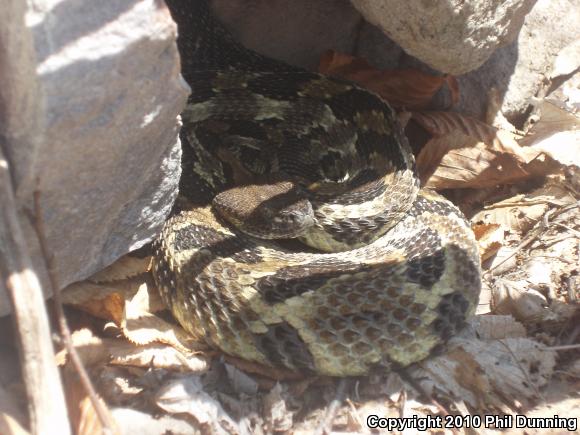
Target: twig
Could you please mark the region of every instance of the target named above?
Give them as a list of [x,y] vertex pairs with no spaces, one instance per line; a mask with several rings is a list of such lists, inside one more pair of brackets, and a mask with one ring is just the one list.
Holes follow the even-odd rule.
[[349,407],[351,411],[350,413],[352,417],[355,421],[359,428],[360,433],[364,433],[362,431],[366,426],[362,419],[358,410],[352,401],[348,398],[346,398],[345,401]]
[[511,356],[516,365],[520,370],[527,382],[534,391],[537,396],[541,398],[545,401],[545,397],[543,395],[540,391],[536,384],[530,377],[529,371],[525,369],[508,344],[503,340],[497,340],[508,352]]
[[544,218],[538,222],[534,228],[530,230],[526,236],[516,247],[512,252],[489,270],[489,272],[493,275],[494,270],[521,251],[521,250],[529,245],[540,236],[542,230],[548,227],[550,223],[556,223],[554,222],[550,222],[550,218],[554,219],[556,217],[579,206],[578,203],[573,203],[553,210],[545,214]]
[[34,270],[25,238],[21,227],[8,164],[4,157],[0,147],[0,242],[0,287],[5,286],[10,300],[17,333],[17,338],[23,377],[26,388],[28,412],[31,432],[35,434],[57,433],[66,435],[70,434],[70,425],[60,375],[55,361],[44,297],[38,277]]
[[580,344],[576,344],[572,345],[565,345],[546,347],[542,348],[542,350],[549,351],[556,351],[575,350],[580,350]]
[[407,383],[413,390],[418,393],[421,399],[427,403],[431,403],[445,416],[449,414],[449,412],[446,407],[437,400],[424,389],[419,382],[415,379],[409,374],[408,367],[402,367],[394,366],[393,369],[399,376],[403,382]]
[[558,222],[553,222],[553,224],[557,226],[573,233],[576,237],[580,237],[580,231],[578,231],[566,225],[562,224]]
[[34,206],[35,226],[42,254],[45,261],[51,287],[52,287],[53,299],[55,311],[63,341],[68,353],[80,379],[80,381],[89,397],[99,419],[104,434],[114,434],[116,425],[108,410],[98,396],[75,348],[72,341],[71,335],[64,312],[63,307],[60,288],[56,278],[53,257],[49,252],[47,246],[44,225],[40,203],[40,193],[38,190],[34,192]]
[[339,409],[340,405],[344,402],[346,395],[346,391],[351,382],[347,378],[342,378],[339,382],[334,398],[328,406],[324,417],[314,432],[315,434],[320,435],[331,433],[332,423]]

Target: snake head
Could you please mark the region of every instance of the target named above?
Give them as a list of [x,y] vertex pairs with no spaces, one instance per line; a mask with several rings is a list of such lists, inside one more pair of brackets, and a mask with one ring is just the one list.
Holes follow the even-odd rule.
[[269,182],[252,184],[235,187],[220,193],[213,199],[213,206],[220,216],[241,231],[254,237],[265,239],[283,239],[299,237],[315,224],[312,206],[296,184],[290,181],[271,181]]

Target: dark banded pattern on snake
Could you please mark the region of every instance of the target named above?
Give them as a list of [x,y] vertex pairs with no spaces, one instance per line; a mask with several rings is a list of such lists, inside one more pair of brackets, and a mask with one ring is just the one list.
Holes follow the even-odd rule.
[[[413,157],[392,109],[377,96],[348,82],[323,76],[270,59],[242,47],[210,15],[205,1],[172,0],[168,3],[180,28],[180,49],[185,77],[193,91],[183,116],[184,170],[181,197],[194,206],[169,220],[155,246],[154,274],[163,298],[181,325],[196,337],[229,354],[263,364],[338,376],[361,375],[377,364],[405,366],[423,359],[458,331],[473,312],[480,289],[479,257],[473,234],[461,213],[441,196],[418,190]],[[211,204],[213,197],[252,177],[272,176],[290,179],[312,208],[315,223],[299,239],[319,251],[254,237],[227,223]]]

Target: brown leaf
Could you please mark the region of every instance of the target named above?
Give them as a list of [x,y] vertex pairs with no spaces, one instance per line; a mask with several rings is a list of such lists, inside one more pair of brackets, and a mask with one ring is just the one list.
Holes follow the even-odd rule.
[[[81,435],[86,435],[103,433],[103,427],[89,396],[87,394],[76,373],[69,369],[64,370],[63,374],[68,408],[72,426],[75,428],[74,433]],[[112,435],[117,435],[121,433],[118,427],[112,427]],[[109,414],[109,421],[115,421]],[[101,398],[97,399],[105,405]]]
[[546,154],[552,159],[562,165],[571,165],[580,166],[580,117],[561,108],[549,101],[543,101],[540,107],[542,115],[539,121],[532,128],[527,136],[520,141],[523,146],[528,146],[537,153],[542,152]]
[[[169,348],[164,351],[159,348],[157,353],[159,364],[167,368],[187,366],[191,369],[199,369],[200,364],[191,353],[198,348],[194,338],[189,335],[180,326],[170,323],[155,315],[155,312],[165,309],[163,304],[149,274],[135,276],[130,272],[131,279],[122,278],[137,265],[138,269],[145,264],[141,261],[132,261],[125,257],[107,269],[110,271],[99,276],[119,277],[108,284],[96,284],[90,281],[79,282],[67,287],[63,293],[63,302],[74,306],[97,317],[113,321],[120,329],[120,333],[134,345],[146,347],[131,354],[115,354],[115,363],[137,365],[146,360],[150,363],[153,352],[148,344],[161,343],[169,345],[178,351],[180,355]],[[100,352],[108,357],[112,352]]]
[[472,226],[473,231],[477,240],[480,252],[481,260],[483,262],[495,254],[501,247],[504,240],[503,234],[503,230],[500,225],[494,224],[477,224]]
[[459,96],[458,83],[453,76],[434,76],[415,69],[385,70],[380,70],[370,65],[366,59],[348,55],[330,50],[322,54],[318,70],[322,73],[339,77],[352,81],[378,94],[395,107],[402,107],[418,109],[424,108],[428,105],[435,94],[444,84],[448,85],[454,103],[458,101]]
[[280,383],[276,383],[274,387],[264,396],[264,412],[269,427],[269,431],[274,432],[287,432],[291,431],[293,424],[293,412],[288,409],[287,400],[284,389]]
[[125,298],[124,291],[133,292],[136,290],[128,286],[119,285],[113,286],[107,286],[98,284],[94,284],[88,281],[81,282],[72,284],[63,290],[63,303],[73,306],[98,318],[114,321],[115,323],[119,324],[123,317],[124,303]]
[[[227,413],[219,402],[208,394],[203,389],[203,385],[198,376],[187,376],[189,377],[169,381],[157,391],[155,402],[160,408],[169,413],[181,414],[186,413],[194,417],[198,423],[209,426],[209,433],[244,433],[246,429],[239,426]],[[226,428],[232,431],[223,430]]]
[[228,355],[224,355],[225,360],[239,369],[245,372],[259,375],[271,379],[279,381],[303,379],[304,375],[298,372],[282,368],[265,366],[255,362],[241,359]]
[[[556,366],[556,352],[545,348],[537,342],[527,338],[516,337],[497,340],[481,340],[474,337],[466,337],[458,336],[451,339],[448,344],[449,351],[445,354],[427,360],[421,364],[431,380],[421,384],[428,390],[431,382],[439,389],[460,398],[476,409],[505,409],[506,402],[513,408],[516,404],[508,402],[514,398],[520,403],[536,402],[538,389],[547,383]],[[514,328],[515,336],[519,335],[518,328]]]
[[[445,155],[431,177],[427,181],[426,186],[435,189],[470,188],[483,188],[512,183],[528,178],[530,174],[525,170],[525,166],[512,154],[490,150],[484,143],[479,142],[470,148],[453,149]],[[417,159],[418,167],[427,164],[421,155],[422,151]],[[428,146],[436,146],[445,143],[444,139],[439,139]],[[432,166],[433,162],[427,161],[428,167]],[[423,183],[427,175],[421,175]]]
[[413,112],[411,118],[434,137],[422,149],[417,157],[417,165],[422,184],[435,189],[456,188],[481,188],[516,182],[529,176],[524,166],[539,153],[530,154],[517,144],[512,133],[497,129],[473,118],[458,113],[444,112]]
[[568,192],[558,176],[552,181],[550,178],[545,185],[526,194],[519,194],[487,206],[472,217],[473,222],[493,225],[496,224],[501,226],[504,231],[508,231],[513,234],[523,235],[531,228],[544,216],[551,206],[563,206],[572,204],[576,201],[574,197],[569,191]]
[[[103,432],[101,422],[90,398],[84,386],[80,381],[77,372],[72,363],[68,362],[62,370],[64,387],[66,392],[67,406],[71,419],[71,423],[75,429],[74,433],[81,435]],[[84,367],[91,367],[108,362],[109,356],[108,348],[114,340],[108,339],[104,340],[96,336],[88,329],[81,329],[73,333],[71,337],[73,345],[82,361]],[[103,411],[110,424],[115,425],[114,421],[102,399],[96,396],[103,406]],[[65,359],[66,349],[57,354],[57,359]],[[117,427],[111,427],[113,434],[120,433]]]
[[496,137],[497,129],[474,118],[454,112],[431,111],[429,112],[413,112],[412,118],[433,136],[440,137],[456,130],[481,142],[492,143]]
[[139,345],[144,345],[156,342],[168,344],[183,353],[189,353],[195,344],[195,338],[190,335],[177,325],[170,324],[161,318],[152,314],[149,309],[149,292],[150,288],[146,284],[142,284],[137,292],[131,299],[126,301],[123,321],[121,323],[122,332],[126,338],[133,343]]
[[125,255],[112,264],[89,278],[90,281],[96,283],[108,283],[116,281],[125,280],[147,272],[151,261],[151,257],[140,258],[127,255]]
[[192,373],[200,373],[207,370],[208,366],[208,360],[204,357],[190,352],[182,353],[176,349],[166,344],[152,344],[136,346],[126,341],[116,340],[118,341],[108,348],[111,355],[110,365],[150,368],[151,367],[168,369],[169,370],[186,370]]
[[491,149],[512,154],[522,163],[526,163],[531,159],[530,155],[524,152],[515,139],[520,137],[518,134],[496,128],[472,117],[454,112],[431,111],[429,112],[413,112],[412,119],[418,123],[434,137],[441,137],[454,132],[459,132],[466,136],[489,145]]
[[[91,367],[99,364],[106,363],[110,360],[110,355],[108,349],[115,340],[109,339],[103,339],[94,335],[91,330],[87,328],[83,328],[73,332],[71,336],[72,343],[85,367]],[[66,347],[57,353],[56,360],[58,365],[65,365],[68,358],[68,353]]]
[[[421,150],[416,158],[417,169],[419,174],[422,186],[428,186],[433,188],[437,188],[437,184],[432,179],[433,175],[441,165],[442,160],[447,153],[454,149],[460,149],[469,146],[474,146],[478,143],[474,139],[470,139],[458,131],[448,133],[448,134],[442,137],[435,137],[429,140]],[[454,170],[461,171],[466,169],[458,165]]]
[[18,401],[14,394],[9,393],[1,384],[0,387],[0,433],[8,435],[29,435],[29,433],[23,426],[23,422],[27,420],[22,408],[21,410],[18,405]]
[[[119,326],[124,318],[125,302],[133,300],[143,286],[153,289],[144,293],[140,293],[140,309],[152,313],[163,310],[166,308],[161,300],[149,274],[136,274],[132,273],[150,261],[143,262],[143,260],[135,261],[123,256],[120,260],[87,280],[72,284],[63,290],[63,303],[74,306],[79,309],[99,318],[113,321]],[[130,275],[130,279],[122,278],[126,275]]]
[[499,279],[496,283],[496,288],[494,294],[494,312],[501,314],[512,315],[518,320],[522,322],[539,322],[547,312],[547,301],[545,297],[535,290],[529,288],[529,283],[524,280],[513,281],[505,279]]
[[255,379],[233,365],[226,363],[224,366],[226,370],[227,377],[231,386],[236,393],[242,395],[253,396],[257,394],[259,387],[259,383]]
[[476,317],[476,323],[475,327],[479,338],[483,340],[513,338],[526,337],[526,331],[523,325],[515,320],[512,316],[506,315],[486,315]]

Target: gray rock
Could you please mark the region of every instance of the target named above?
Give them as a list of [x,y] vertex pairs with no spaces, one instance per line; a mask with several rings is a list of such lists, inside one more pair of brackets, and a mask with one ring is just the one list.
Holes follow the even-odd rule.
[[539,0],[533,9],[527,16],[516,41],[511,44],[496,51],[486,63],[477,70],[459,77],[462,97],[458,110],[481,117],[485,111],[487,103],[487,93],[492,87],[496,88],[501,98],[501,112],[521,129],[535,110],[535,96],[542,97],[550,86],[554,61],[562,50],[580,38],[580,11],[577,0]]
[[[175,42],[176,28],[164,3],[144,0],[112,0],[105,3],[90,0],[56,1],[38,0],[33,4],[11,0],[0,9],[0,118],[0,139],[11,168],[24,229],[34,254],[33,261],[43,270],[36,235],[28,217],[34,191],[39,191],[49,250],[54,257],[58,282],[62,286],[85,277],[109,264],[122,255],[150,241],[165,220],[175,198],[180,171],[179,114],[184,106],[189,90],[179,74],[179,61]],[[0,302],[0,313],[7,313],[6,300]]]
[[[348,2],[327,0],[286,2],[281,0],[211,0],[214,12],[243,44],[259,52],[310,69],[316,69],[321,54],[329,49],[364,57],[373,65],[380,68],[413,68],[434,74],[440,73],[404,51],[377,27],[366,22]],[[488,92],[492,87],[497,89],[504,113],[521,128],[531,113],[529,107],[533,100],[550,83],[546,79],[546,73],[551,71],[553,59],[563,47],[579,37],[579,8],[574,5],[575,0],[536,0],[525,2],[509,2],[489,16],[498,18],[502,12],[519,5],[517,18],[497,29],[487,27],[491,21],[479,23],[489,32],[503,29],[505,42],[509,32],[516,40],[492,52],[501,41],[496,38],[493,46],[471,47],[467,56],[458,54],[451,58],[451,71],[462,70],[465,59],[484,54],[483,59],[490,58],[475,70],[459,76],[461,101],[455,110],[483,119],[488,105]],[[430,108],[437,110],[448,109],[450,103],[443,93]],[[473,13],[480,12],[498,2],[482,0]],[[438,41],[444,46],[428,50],[432,54],[445,53],[447,42]],[[519,35],[515,33],[530,6],[536,4],[526,17]],[[426,16],[425,8],[413,12],[418,16]],[[465,30],[476,24],[469,22],[458,28]],[[430,2],[432,6],[449,2]],[[475,44],[475,40],[469,39],[463,42]],[[474,18],[471,14],[462,19]],[[471,3],[463,2],[465,8]]]
[[405,51],[439,71],[454,74],[462,74],[481,66],[496,49],[513,41],[522,24],[526,14],[530,11],[536,0],[467,0],[463,1],[451,0],[430,1],[420,0],[351,0],[353,4],[369,22],[376,25],[401,46]]
[[242,44],[263,54],[296,65],[311,69],[317,69],[321,53],[330,49],[349,53],[356,49],[357,34],[364,20],[348,1],[324,0],[267,0],[210,0],[215,14]]

